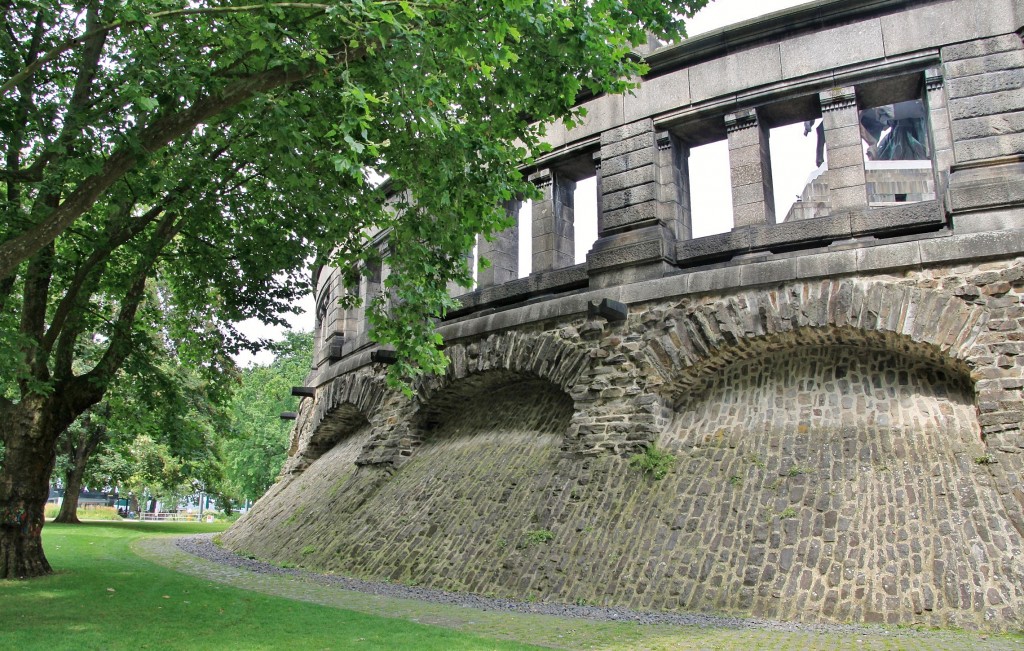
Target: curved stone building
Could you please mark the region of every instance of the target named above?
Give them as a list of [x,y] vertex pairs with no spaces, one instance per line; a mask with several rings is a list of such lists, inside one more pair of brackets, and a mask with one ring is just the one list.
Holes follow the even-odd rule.
[[[424,380],[413,400],[388,390],[362,315],[336,306],[341,292],[378,293],[388,265],[365,271],[361,288],[344,288],[337,270],[319,270],[317,350],[286,466],[278,483],[223,538],[226,547],[265,559],[374,578],[513,598],[758,615],[792,620],[915,623],[997,629],[1019,627],[1024,613],[1024,302],[1024,5],[1018,0],[824,0],[647,52],[651,70],[633,96],[593,98],[583,127],[550,130],[553,151],[529,172],[546,197],[520,213],[532,232],[531,274],[520,273],[517,229],[479,245],[492,264],[441,327],[451,362],[447,375]],[[826,159],[785,216],[775,211],[771,139],[774,129],[806,123]],[[733,228],[700,238],[690,152],[714,141],[727,143]],[[574,187],[595,177],[598,237],[582,264],[574,264]],[[629,460],[639,453],[665,473],[661,480]],[[387,252],[386,233],[373,243]]]

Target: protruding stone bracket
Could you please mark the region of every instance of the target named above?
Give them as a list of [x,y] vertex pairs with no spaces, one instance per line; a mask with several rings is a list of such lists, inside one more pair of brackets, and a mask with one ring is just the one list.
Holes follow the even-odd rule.
[[395,364],[398,360],[397,352],[393,349],[387,348],[379,348],[372,351],[370,355],[372,363],[376,363],[380,364],[389,365]]
[[603,299],[599,302],[591,300],[588,304],[588,317],[600,316],[611,322],[624,322],[628,316],[628,305],[611,299]]
[[345,341],[345,337],[341,334],[335,333],[329,336],[325,342],[324,347],[324,357],[331,363],[338,361],[342,358],[344,353],[343,349]]

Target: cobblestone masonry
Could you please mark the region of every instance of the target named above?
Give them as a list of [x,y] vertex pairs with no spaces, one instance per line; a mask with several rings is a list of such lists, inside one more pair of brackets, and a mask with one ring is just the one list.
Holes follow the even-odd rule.
[[[365,369],[339,378],[304,406],[297,451],[282,480],[223,540],[228,547],[264,558],[334,571],[478,593],[655,609],[721,611],[812,621],[875,621],[999,628],[1019,626],[1024,598],[1020,473],[1022,405],[1024,263],[1017,261],[788,285],[725,296],[709,295],[638,306],[621,326],[585,317],[490,336],[450,347],[452,367],[411,402],[386,394],[376,371]],[[653,443],[677,456],[669,475],[659,483],[629,467],[626,455]],[[317,419],[335,446],[319,452],[309,424]]]

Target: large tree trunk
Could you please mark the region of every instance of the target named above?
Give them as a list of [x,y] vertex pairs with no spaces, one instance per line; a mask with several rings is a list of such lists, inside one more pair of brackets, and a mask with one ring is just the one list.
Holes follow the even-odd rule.
[[6,455],[0,471],[0,579],[27,578],[49,574],[52,570],[44,555],[41,538],[45,505],[49,495],[49,483],[55,465],[58,437],[74,420],[102,397],[102,389],[86,383],[74,385],[58,383],[53,392],[45,396],[30,393],[16,404],[6,400],[0,401],[0,435],[6,447]]
[[43,551],[41,533],[44,521],[44,509],[49,493],[49,480],[55,464],[57,435],[49,425],[54,421],[46,415],[48,400],[40,397],[27,399],[16,405],[7,404],[0,411],[0,431],[6,447],[6,456],[0,472],[0,579],[24,578],[45,575],[52,571]]

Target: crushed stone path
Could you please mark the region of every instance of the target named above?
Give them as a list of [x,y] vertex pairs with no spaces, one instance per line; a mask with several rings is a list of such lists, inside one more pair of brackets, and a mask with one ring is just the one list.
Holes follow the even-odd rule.
[[214,544],[212,533],[178,537],[149,537],[133,542],[133,551],[148,560],[186,574],[243,589],[375,615],[452,628],[490,637],[555,648],[576,649],[740,649],[819,649],[1024,650],[1024,636],[944,630],[939,631],[853,625],[803,624],[765,620],[723,617],[697,613],[654,613],[590,606],[522,602],[381,582],[374,582],[278,566],[238,556]]

